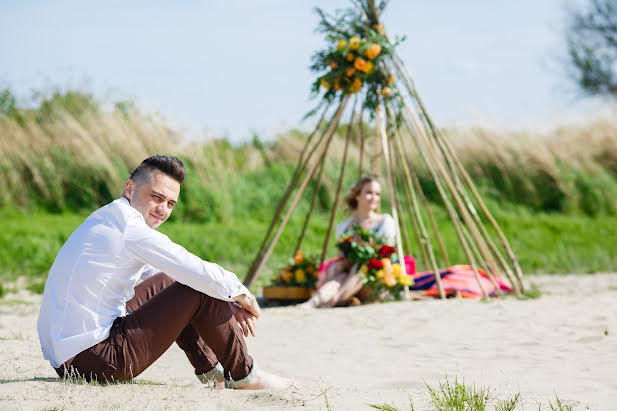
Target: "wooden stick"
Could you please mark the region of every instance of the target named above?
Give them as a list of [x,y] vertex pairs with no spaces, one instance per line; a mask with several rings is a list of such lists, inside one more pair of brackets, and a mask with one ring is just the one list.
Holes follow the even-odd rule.
[[[406,270],[406,266],[404,258],[400,228],[395,197],[396,193],[394,189],[392,166],[390,161],[389,146],[386,134],[384,114],[381,108],[381,104],[379,102],[375,110],[377,130],[381,136],[381,140],[385,163],[387,180],[389,189],[392,216],[394,220],[396,228],[396,243],[397,253],[399,257],[399,263],[401,267],[401,275],[407,275]],[[409,296],[409,291],[408,287],[404,287],[404,296],[407,300]]]
[[305,168],[307,163],[313,155],[316,147],[320,144],[323,139],[325,132],[321,137],[310,152],[306,160],[304,157],[312,140],[319,130],[330,105],[327,105],[323,111],[317,124],[313,132],[309,135],[298,160],[295,170],[283,196],[279,202],[269,226],[256,255],[247,273],[247,277],[252,279],[257,268],[263,258],[266,246],[275,226],[279,219],[281,214],[287,203],[291,194],[296,187],[300,176]]
[[[381,140],[381,136],[379,127],[376,123],[375,132],[375,138],[373,148],[374,152],[373,163],[373,173],[378,179],[381,173],[381,167],[380,160],[382,153]],[[377,112],[378,107],[374,110]],[[376,120],[377,122],[377,115]]]
[[325,156],[325,151],[324,154],[321,158],[319,164],[319,168],[315,188],[313,193],[309,210],[307,213],[302,229],[295,248],[294,255],[300,250],[302,242],[304,237],[313,211],[315,206],[321,184],[322,176],[324,168]]
[[[519,283],[519,288],[523,293],[524,287],[522,276],[522,271],[515,255],[508,241],[500,227],[492,215],[486,207],[476,188],[468,174],[461,163],[448,140],[442,137],[459,170],[473,194],[483,212],[493,227],[499,238],[503,247],[511,260]],[[401,76],[405,77],[406,81],[412,83],[407,85],[408,91],[412,88],[415,90],[412,79],[407,70],[403,61],[395,55],[393,61],[395,67]],[[410,94],[415,98],[431,127],[435,130],[437,130],[428,112],[425,108],[422,100],[416,92],[410,91]],[[402,76],[403,71],[408,75]],[[441,133],[437,133],[441,138]]]
[[[458,216],[449,201],[449,199],[439,179],[438,171],[436,170],[439,166],[431,154],[429,149],[431,145],[426,145],[426,140],[421,139],[422,130],[417,130],[417,126],[412,130],[411,125],[408,120],[402,123],[405,124],[410,134],[414,139],[422,157],[425,161],[443,200],[447,210],[454,225],[460,242],[471,266],[478,284],[482,291],[484,299],[489,298],[480,280],[476,263],[474,258],[463,234]],[[413,113],[405,100],[403,100],[407,113],[413,122]]]
[[[444,143],[454,159],[457,169],[462,176],[485,216],[497,234],[504,250],[505,250],[513,265],[515,274],[509,274],[510,268],[504,260],[503,264],[506,268],[504,269],[508,277],[512,277],[511,282],[514,289],[518,289],[521,294],[524,290],[524,285],[522,279],[522,273],[517,259],[500,227],[490,212],[486,207],[470,177],[459,160],[450,143],[447,139],[443,139]],[[516,275],[517,281],[515,286],[514,275]]]
[[398,214],[400,218],[400,222],[401,236],[403,240],[403,244],[404,252],[406,249],[406,255],[414,256],[413,255],[410,239],[405,220],[401,201],[398,193],[404,191],[403,184],[401,178],[400,168],[395,167],[395,161],[392,157],[392,152],[395,150],[391,150],[390,153],[391,157],[390,161],[393,165],[393,170],[397,170],[394,175],[395,184],[397,193],[394,197],[396,201],[396,206]]
[[[451,264],[445,247],[430,206],[421,186],[419,179],[413,165],[413,163],[408,157],[403,147],[401,151],[404,160],[409,167],[409,171],[413,181],[413,184],[416,188],[425,210],[435,239],[439,248],[445,267],[449,267]],[[394,118],[393,111],[386,107],[390,117]],[[400,134],[398,137],[401,138]],[[422,252],[423,248],[421,248]]]
[[[414,199],[411,198],[409,187],[405,186],[402,190],[405,194],[406,202],[412,225],[412,229],[414,233],[420,254],[421,261],[423,265],[424,270],[429,270],[430,268],[426,254],[424,242],[423,238],[421,236],[419,227],[415,213],[413,211],[413,202],[417,201],[414,194]],[[403,163],[398,159],[399,165],[398,171],[402,182],[406,184],[405,179],[403,172]]]
[[324,262],[330,237],[331,236],[341,191],[344,177],[348,150],[350,140],[353,129],[353,125],[355,117],[355,103],[354,105],[350,121],[348,125],[341,168],[339,179],[335,196],[329,221],[329,223],[320,258],[320,265]]
[[403,147],[398,133],[395,133],[395,141],[400,163],[403,172],[405,176],[405,180],[407,185],[407,190],[411,195],[413,207],[413,213],[420,229],[423,239],[422,241],[428,255],[438,288],[441,300],[446,298],[441,281],[440,272],[432,248],[428,234],[423,221],[419,205],[415,196],[415,192],[411,183],[410,178],[408,165],[405,161],[403,153]]
[[419,179],[412,164],[410,167],[410,171],[413,183],[416,189],[421,200],[425,210],[426,210],[428,219],[431,225],[432,230],[436,241],[438,245],[443,262],[445,267],[449,267],[451,265],[447,251],[445,247],[437,226],[436,221],[431,210],[430,205],[426,197],[423,192]]
[[[471,231],[471,236],[479,247],[482,254],[485,258],[492,262],[494,267],[496,268],[491,255],[482,240],[467,210],[453,185],[450,177],[444,168],[442,162],[438,159],[433,146],[423,129],[419,125],[418,119],[406,100],[404,98],[402,101],[405,108],[405,112],[410,120],[409,124],[413,124],[417,136],[422,140],[426,147],[425,154],[431,158],[437,170],[444,180],[460,212],[464,222]],[[398,72],[409,92],[413,96],[416,94],[412,88],[409,79],[405,78],[395,60],[394,62],[395,68]],[[487,274],[494,286],[498,289],[498,285],[489,270]],[[474,259],[465,244],[464,249],[469,258]],[[474,273],[477,274],[477,268],[474,261],[470,261],[473,269],[475,269]],[[465,240],[463,235],[459,235],[459,239],[463,245]],[[481,286],[478,275],[478,283]]]
[[[491,242],[490,237],[486,231],[482,222],[477,213],[473,204],[461,182],[452,158],[443,143],[446,139],[440,139],[436,137],[435,130],[428,125],[425,125],[429,140],[434,143],[433,148],[435,152],[441,154],[439,159],[444,167],[445,172],[450,175],[456,191],[460,197],[471,217],[472,230],[478,230],[480,235],[476,239],[478,250],[487,269],[491,274],[501,277],[500,272],[493,258],[496,256],[494,250],[492,250],[489,243]],[[505,274],[509,277],[507,270]],[[501,295],[501,290],[497,293]]]
[[360,112],[359,121],[360,142],[359,163],[358,176],[358,180],[363,177],[363,163],[365,147],[365,139],[363,119],[364,104]]
[[[293,201],[281,222],[276,232],[270,241],[262,256],[256,265],[254,271],[250,272],[244,282],[247,287],[251,286],[254,280],[258,275],[261,269],[269,257],[289,219],[292,213],[296,207],[303,193],[319,162],[314,162],[309,168],[302,184],[299,188]],[[335,132],[345,107],[349,99],[349,96],[344,96],[326,133],[326,144],[320,149],[318,157],[321,157],[327,146],[327,142],[331,140]]]
[[[521,294],[518,282],[514,278],[511,269],[495,244],[492,240],[484,225],[473,204],[468,196],[462,183],[459,178],[456,177],[455,184],[460,194],[465,200],[471,215],[479,229],[481,234],[493,255],[505,273],[515,293],[515,295],[520,296]],[[456,176],[458,177],[458,170],[454,170]]]

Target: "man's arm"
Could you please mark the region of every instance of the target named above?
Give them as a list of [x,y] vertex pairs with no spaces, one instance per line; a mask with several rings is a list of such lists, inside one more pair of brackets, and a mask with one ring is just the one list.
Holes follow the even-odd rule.
[[[215,298],[230,302],[236,297],[243,295],[247,296],[251,295],[247,288],[241,283],[236,275],[216,264],[205,261],[189,252],[181,246],[173,242],[165,235],[147,226],[142,220],[135,219],[127,224],[123,239],[124,249],[137,260],[167,274],[175,280],[192,288]],[[254,307],[251,303],[247,307]]]

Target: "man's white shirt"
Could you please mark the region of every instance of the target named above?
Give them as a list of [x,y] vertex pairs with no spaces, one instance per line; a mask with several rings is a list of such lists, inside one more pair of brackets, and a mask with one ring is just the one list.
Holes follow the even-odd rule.
[[164,272],[175,280],[212,297],[227,301],[240,294],[251,295],[234,273],[225,270],[218,265],[204,261],[173,242],[165,235],[149,227],[140,212],[132,207],[125,198],[120,198],[92,213],[72,234],[59,252],[50,270],[44,293],[37,326],[44,358],[54,367],[58,367],[67,360],[84,350],[106,339],[115,319],[126,315],[126,302],[134,296],[134,288],[137,282],[160,271]]

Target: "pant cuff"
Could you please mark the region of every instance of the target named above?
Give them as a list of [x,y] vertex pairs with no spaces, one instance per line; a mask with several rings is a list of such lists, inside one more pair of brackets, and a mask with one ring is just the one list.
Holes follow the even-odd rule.
[[209,371],[205,373],[197,374],[198,379],[205,384],[216,382],[219,378],[224,376],[224,370],[219,361],[214,368]]
[[247,376],[242,379],[237,381],[225,379],[225,388],[237,388],[245,386],[249,384],[254,378],[258,370],[257,362],[253,358],[253,364],[252,368],[250,372]]

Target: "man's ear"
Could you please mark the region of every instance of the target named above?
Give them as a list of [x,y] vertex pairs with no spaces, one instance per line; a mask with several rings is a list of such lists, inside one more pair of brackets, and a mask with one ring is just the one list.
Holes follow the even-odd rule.
[[135,191],[135,184],[133,180],[129,179],[126,183],[123,195],[130,202]]

